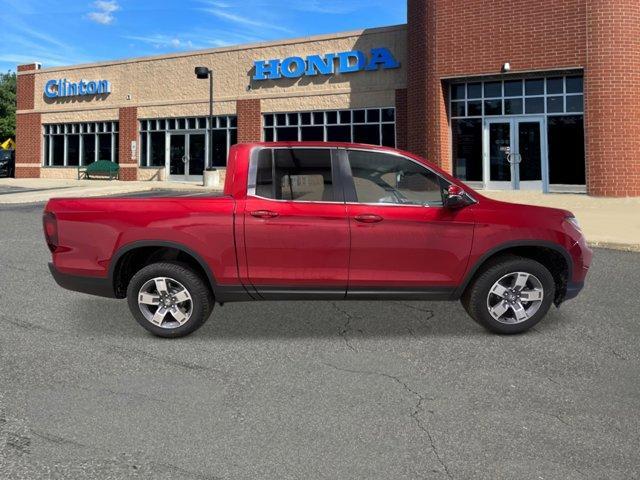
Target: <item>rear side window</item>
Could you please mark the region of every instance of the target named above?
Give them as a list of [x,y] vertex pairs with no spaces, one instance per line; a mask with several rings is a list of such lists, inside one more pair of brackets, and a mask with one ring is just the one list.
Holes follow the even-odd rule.
[[443,206],[443,196],[447,186],[447,182],[430,170],[423,166],[404,157],[378,152],[353,150],[348,152],[349,164],[351,169],[358,202],[366,203],[435,206]]
[[260,151],[258,156],[256,174],[256,195],[261,197],[279,200],[302,201],[334,201],[334,193],[331,162],[331,151],[327,149],[267,149]]

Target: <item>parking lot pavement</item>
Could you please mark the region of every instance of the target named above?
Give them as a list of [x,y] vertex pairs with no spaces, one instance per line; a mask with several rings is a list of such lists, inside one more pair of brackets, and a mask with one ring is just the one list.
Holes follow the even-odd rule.
[[491,335],[472,322],[457,303],[399,302],[307,302],[236,304],[217,307],[207,325],[186,339],[162,340],[148,334],[134,322],[124,301],[96,298],[61,290],[49,276],[46,265],[49,255],[41,235],[41,206],[0,207],[0,478],[32,478],[385,479],[627,479],[640,477],[640,381],[638,273],[640,254],[597,249],[587,286],[581,297],[555,310],[529,334],[507,337]]

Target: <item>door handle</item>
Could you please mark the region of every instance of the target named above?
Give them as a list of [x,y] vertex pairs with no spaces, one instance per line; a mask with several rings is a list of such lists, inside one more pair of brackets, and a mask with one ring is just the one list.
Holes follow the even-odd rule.
[[269,218],[274,218],[280,215],[276,212],[268,210],[257,210],[255,211],[250,212],[251,216],[258,218],[268,219]]
[[355,215],[354,219],[359,222],[364,223],[378,223],[382,221],[383,221],[383,217],[380,216],[375,214],[360,214],[356,216]]

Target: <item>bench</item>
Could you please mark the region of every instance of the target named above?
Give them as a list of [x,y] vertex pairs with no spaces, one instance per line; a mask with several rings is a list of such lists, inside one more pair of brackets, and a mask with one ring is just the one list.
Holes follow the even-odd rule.
[[78,167],[78,179],[89,179],[97,177],[103,178],[106,177],[110,180],[114,179],[119,180],[119,164],[105,160],[99,160],[88,165]]

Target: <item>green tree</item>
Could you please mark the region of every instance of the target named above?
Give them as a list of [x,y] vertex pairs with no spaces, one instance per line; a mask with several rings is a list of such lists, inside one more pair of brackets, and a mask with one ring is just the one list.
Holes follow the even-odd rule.
[[15,72],[9,72],[5,74],[0,74],[0,143],[9,138],[15,138],[16,104],[16,76]]

